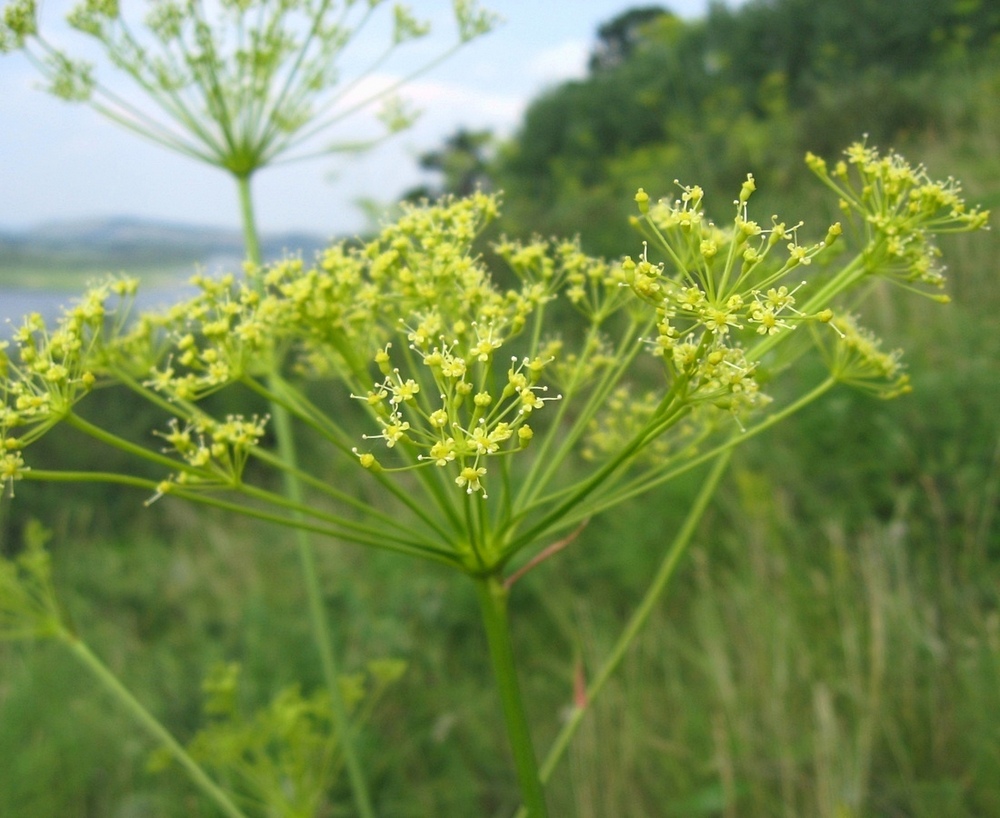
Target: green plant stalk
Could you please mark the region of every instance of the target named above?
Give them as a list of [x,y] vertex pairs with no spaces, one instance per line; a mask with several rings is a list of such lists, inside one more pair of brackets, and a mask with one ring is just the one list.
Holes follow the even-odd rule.
[[[689,459],[684,463],[666,471],[649,471],[619,486],[614,492],[599,498],[591,509],[591,514],[603,511],[621,502],[644,493],[657,486],[667,482],[740,445],[744,442],[760,434],[809,405],[837,385],[838,379],[834,376],[829,376],[809,392],[792,403],[759,423],[725,442]],[[567,518],[567,524],[581,519],[571,514]],[[546,531],[539,534],[543,537],[550,532]]]
[[[552,745],[540,769],[539,775],[543,784],[548,782],[592,703],[613,673],[617,670],[629,649],[648,620],[667,587],[688,547],[699,524],[729,464],[733,450],[728,449],[719,453],[684,521],[666,553],[654,578],[609,655],[586,689],[584,703],[575,705]],[[527,818],[528,814],[523,807],[514,818]]]
[[[329,624],[325,613],[312,541],[306,529],[296,528],[296,541],[307,597],[311,625],[331,703],[334,720],[338,733],[354,801],[360,818],[376,818],[362,765],[356,749],[347,709],[340,687],[340,673],[333,648]],[[283,404],[271,401],[271,409],[279,455],[291,468],[283,473],[283,484],[286,495],[293,503],[301,504],[303,500],[302,484],[296,475],[298,464],[290,413]],[[254,214],[249,175],[236,175],[246,249],[250,263],[261,265],[260,245]]]
[[[246,378],[243,383],[273,404],[279,402],[286,406],[288,411],[322,436],[340,451],[353,459],[354,455],[349,445],[344,442],[346,435],[301,394],[293,394],[294,389],[278,377],[271,377],[267,389],[252,378]],[[343,502],[377,516],[392,527],[409,529],[394,518],[374,509],[368,504],[322,483],[317,479],[259,448],[254,451],[254,456],[283,471],[294,471],[298,479]],[[423,506],[382,472],[367,472],[385,489],[391,493],[441,537],[447,539],[450,535]],[[432,481],[424,481],[430,489],[434,488]],[[280,394],[274,391],[280,386]]]
[[[635,341],[650,329],[652,322],[647,322],[641,326],[635,321],[631,321],[616,352],[617,365],[606,372],[598,383],[591,391],[591,395],[582,408],[578,409],[569,434],[565,435],[557,451],[550,456],[549,449],[557,436],[555,432],[559,428],[571,405],[570,394],[565,395],[559,406],[557,417],[552,426],[553,431],[546,436],[543,446],[522,486],[514,505],[519,509],[529,505],[531,498],[538,496],[549,483],[561,464],[578,445],[580,438],[585,434],[589,422],[605,403],[607,396],[620,381],[623,374],[643,347]],[[596,331],[600,328],[595,326],[592,330]]]
[[251,190],[251,174],[235,175],[238,189],[241,218],[243,229],[245,251],[250,262],[258,266],[263,262],[260,249],[259,234],[257,229]]
[[493,668],[501,699],[503,713],[522,795],[525,815],[531,818],[548,818],[542,783],[518,680],[510,633],[507,604],[509,592],[497,574],[474,578]]
[[132,715],[152,737],[166,747],[177,762],[182,766],[199,789],[217,805],[228,818],[247,818],[224,791],[207,775],[203,769],[186,751],[167,729],[147,710],[89,648],[84,642],[66,630],[60,632],[61,641],[68,647],[70,651]]
[[[420,543],[388,541],[382,532],[365,533],[363,528],[335,528],[339,521],[327,515],[318,515],[318,519],[325,522],[310,522],[296,506],[291,505],[287,498],[281,507],[297,509],[294,514],[284,515],[268,512],[251,505],[240,504],[213,496],[207,492],[173,487],[168,496],[186,499],[191,502],[241,515],[283,527],[298,529],[364,546],[440,563],[450,568],[462,569],[462,564],[452,551],[428,546]],[[24,473],[23,479],[34,481],[98,483],[108,483],[146,489],[152,493],[158,492],[159,481],[124,474],[109,472],[55,471],[32,468]]]
[[68,425],[85,434],[107,445],[118,449],[144,460],[163,466],[171,472],[181,471],[196,475],[201,475],[205,473],[183,461],[169,457],[122,438],[117,435],[91,423],[72,411],[68,411],[63,419]]
[[[555,509],[549,512],[528,531],[517,536],[507,547],[506,560],[529,544],[537,541],[563,520],[589,496],[598,490],[611,476],[634,456],[649,436],[648,427],[636,435],[619,453],[604,464],[599,470],[565,490],[556,493],[548,498],[534,500],[534,507],[540,507],[551,500],[556,501],[560,497],[568,495]],[[680,413],[686,410],[683,398],[678,398],[685,384],[677,380],[661,401],[657,413],[663,417],[657,424],[674,424],[680,417]],[[666,414],[668,409],[672,411],[671,415]],[[531,505],[525,511],[531,511]],[[672,408],[673,403],[679,404]],[[583,516],[592,516],[588,513]]]

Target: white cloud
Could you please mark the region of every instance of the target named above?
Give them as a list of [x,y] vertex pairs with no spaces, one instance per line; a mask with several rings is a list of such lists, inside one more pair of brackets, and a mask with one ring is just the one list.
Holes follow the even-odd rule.
[[480,89],[455,83],[435,81],[417,81],[406,87],[405,96],[424,112],[425,117],[440,121],[449,121],[455,125],[463,124],[473,128],[481,127],[508,128],[518,121],[527,103],[526,98],[513,94],[484,92]]
[[[416,79],[405,84],[398,92],[407,108],[419,112],[416,126],[406,133],[421,140],[443,136],[459,127],[474,129],[488,128],[503,133],[509,133],[519,121],[530,98],[525,94],[487,90],[465,83],[446,80]],[[387,74],[379,74],[364,78],[339,101],[337,108],[343,111],[396,85],[400,77]],[[357,111],[331,132],[353,134],[355,138],[372,137],[384,132],[375,119],[383,104],[379,101]]]
[[527,68],[531,75],[540,82],[550,85],[574,79],[579,79],[585,76],[590,46],[588,42],[581,40],[569,40],[541,50],[528,62]]

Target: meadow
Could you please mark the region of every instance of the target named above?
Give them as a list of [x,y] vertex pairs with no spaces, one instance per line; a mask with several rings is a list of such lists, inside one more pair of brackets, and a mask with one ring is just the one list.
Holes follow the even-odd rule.
[[[951,305],[889,297],[887,285],[876,284],[866,306],[866,321],[904,348],[913,392],[890,402],[842,389],[739,449],[666,595],[589,712],[547,791],[552,815],[613,818],[977,818],[1000,814],[1000,338],[997,332],[999,234],[945,237]],[[202,682],[213,663],[241,660],[245,701],[257,704],[286,684],[309,690],[323,684],[304,608],[298,561],[282,530],[168,499],[146,507],[144,491],[90,484],[74,487],[24,481],[0,508],[3,553],[15,553],[33,519],[49,529],[55,583],[73,626],[144,704],[179,736],[191,736],[202,722]],[[324,605],[336,627],[337,650],[346,673],[363,675],[372,658],[400,659],[407,670],[374,701],[359,740],[380,817],[511,816],[521,803],[472,588],[437,565],[326,541],[316,551]],[[212,816],[219,814],[178,769],[156,764],[154,743],[133,731],[131,721],[56,644],[0,644],[0,816]],[[512,629],[526,706],[542,755],[571,707],[580,677],[594,673],[615,642],[699,488],[700,471],[594,517],[570,545],[517,581]],[[1000,74],[989,67],[941,76],[930,87],[940,113],[932,127],[899,133],[895,145],[908,157],[963,180],[969,200],[995,206],[1000,197]],[[32,463],[84,467],[98,456],[73,430],[56,430],[32,447]],[[155,423],[152,410],[97,391],[85,410],[137,435]],[[778,212],[820,207],[792,185],[766,200]],[[348,815],[348,782],[343,774],[323,815]],[[307,450],[302,463],[325,468],[333,485],[352,481],[349,467],[313,463]],[[798,376],[805,382],[820,366],[809,362]],[[334,407],[346,397],[317,392]]]

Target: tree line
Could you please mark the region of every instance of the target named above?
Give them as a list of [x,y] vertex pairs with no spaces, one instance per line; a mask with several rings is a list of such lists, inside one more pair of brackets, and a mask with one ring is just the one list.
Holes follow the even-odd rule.
[[721,190],[717,200],[726,203],[748,170],[767,174],[770,185],[791,186],[800,174],[801,157],[806,150],[830,155],[865,133],[873,143],[886,144],[904,134],[933,127],[942,117],[939,95],[927,92],[934,74],[962,72],[1000,58],[1000,5],[984,0],[753,0],[735,8],[713,1],[703,19],[685,20],[660,5],[631,8],[599,27],[585,77],[556,86],[533,101],[513,139],[500,143],[487,131],[459,130],[440,148],[421,157],[423,168],[439,172],[441,182],[411,192],[412,198],[449,192],[462,194],[479,187],[504,189],[508,227],[516,232],[564,232],[585,223],[594,227],[583,240],[591,251],[618,254],[631,195],[639,185],[666,195],[677,177]]

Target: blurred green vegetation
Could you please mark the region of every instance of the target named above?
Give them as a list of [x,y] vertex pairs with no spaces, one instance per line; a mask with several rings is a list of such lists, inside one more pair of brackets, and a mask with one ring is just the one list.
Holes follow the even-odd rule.
[[[977,818],[1000,814],[1000,338],[997,232],[947,242],[951,306],[878,292],[866,321],[907,352],[915,392],[892,403],[842,391],[742,450],[670,594],[591,713],[551,786],[552,813],[579,818],[693,816],[784,818]],[[485,163],[492,183],[504,189],[510,233],[578,232],[589,249],[615,256],[638,251],[627,225],[635,186],[668,195],[675,177],[702,184],[717,203],[730,201],[747,170],[758,178],[759,211],[805,218],[819,236],[831,214],[800,166],[806,148],[830,156],[860,135],[963,180],[969,199],[1000,206],[1000,62],[996,5],[987,2],[780,0],[714,8],[702,22],[646,13],[608,23],[597,40],[589,78],[554,89],[531,106],[519,135]],[[199,682],[216,660],[239,660],[257,703],[288,682],[319,683],[293,553],[286,533],[160,501],[147,509],[131,491],[25,484],[3,506],[3,549],[16,549],[23,520],[35,515],[52,528],[56,580],[77,627],[148,706],[184,739],[198,729]],[[516,805],[516,785],[505,764],[505,741],[471,590],[434,567],[328,543],[322,553],[327,600],[348,670],[383,655],[405,659],[410,667],[364,732],[363,753],[372,770],[380,816],[508,816]],[[150,747],[54,646],[0,649],[0,816],[214,816],[178,772],[148,773]],[[517,583],[513,600],[515,638],[540,749],[550,740],[571,697],[575,668],[595,669],[612,644],[696,487],[697,475],[594,520],[573,545]],[[116,414],[135,436],[159,423],[112,394],[95,394],[90,411]],[[104,457],[68,437],[45,439],[45,457]],[[454,140],[451,146],[479,151],[484,142]],[[439,168],[468,168],[439,155]]]
[[[995,83],[994,61],[1000,54],[1000,7],[978,0],[757,0],[732,9],[716,2],[703,20],[688,21],[653,7],[624,13],[601,28],[587,77],[552,88],[530,105],[516,137],[499,151],[493,170],[494,185],[505,191],[507,227],[511,232],[580,233],[585,250],[616,257],[633,241],[626,226],[636,188],[642,185],[654,198],[675,193],[674,179],[704,187],[707,201],[725,209],[747,172],[754,172],[767,192],[756,205],[793,201],[801,210],[803,190],[812,184],[801,160],[806,150],[829,157],[866,133],[872,145],[901,148],[910,136],[939,136],[942,129],[970,126],[976,85]],[[967,102],[961,113],[953,93]]]

